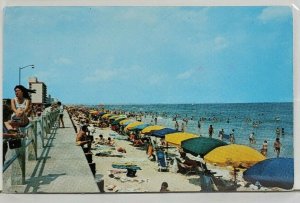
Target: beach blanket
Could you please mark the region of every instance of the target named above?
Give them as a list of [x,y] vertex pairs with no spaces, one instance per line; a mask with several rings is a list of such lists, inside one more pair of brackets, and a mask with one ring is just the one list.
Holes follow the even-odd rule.
[[123,157],[123,155],[121,154],[113,154],[106,152],[99,152],[95,154],[95,156],[108,157]]
[[127,169],[132,170],[142,170],[139,166],[135,165],[125,165],[127,164],[124,165],[120,164],[122,165],[118,164],[112,164],[113,169],[114,168],[121,169],[125,169],[129,170]]

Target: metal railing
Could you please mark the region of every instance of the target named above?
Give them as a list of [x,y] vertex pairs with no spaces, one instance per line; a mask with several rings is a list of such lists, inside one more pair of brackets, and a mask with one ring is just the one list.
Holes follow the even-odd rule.
[[[21,142],[22,144],[20,148],[10,149],[16,152],[12,157],[3,164],[3,174],[11,166],[11,185],[21,185],[25,184],[26,165],[26,161],[38,161],[38,137],[40,137],[43,149],[45,146],[45,141],[52,130],[58,127],[57,123],[59,114],[59,110],[55,110],[55,111],[44,113],[39,117],[34,119],[35,120],[30,121],[30,124],[20,130],[26,135]],[[27,159],[25,158],[27,153]]]

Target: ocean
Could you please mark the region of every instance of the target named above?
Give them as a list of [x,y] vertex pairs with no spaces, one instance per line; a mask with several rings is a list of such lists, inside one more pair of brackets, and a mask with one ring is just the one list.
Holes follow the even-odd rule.
[[[268,140],[268,149],[267,158],[276,157],[273,147],[273,144],[277,136],[275,128],[284,129],[284,133],[279,136],[282,146],[280,156],[293,158],[293,103],[238,103],[236,104],[162,104],[140,105],[106,105],[104,109],[115,110],[121,110],[127,112],[141,113],[145,115],[143,122],[150,124],[153,118],[157,117],[158,125],[163,125],[170,128],[175,128],[175,121],[173,120],[176,115],[180,127],[184,119],[189,119],[185,129],[185,132],[200,134],[208,137],[208,129],[211,124],[214,129],[213,138],[218,138],[219,130],[224,129],[226,135],[228,134],[234,129],[235,143],[247,145],[260,151],[264,140]],[[254,132],[256,143],[250,144],[249,139],[249,133]],[[198,121],[201,117],[201,129],[198,128]],[[229,142],[229,140],[225,139],[222,141]]]

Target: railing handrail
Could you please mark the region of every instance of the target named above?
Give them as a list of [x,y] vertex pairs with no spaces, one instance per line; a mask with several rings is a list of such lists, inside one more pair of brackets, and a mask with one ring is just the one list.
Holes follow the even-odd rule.
[[[50,125],[46,127],[49,128],[48,130],[51,130],[58,118],[59,112],[59,110],[54,110],[56,111],[47,112],[43,113],[39,118],[35,117],[26,127],[22,128],[22,130],[27,136],[26,138],[32,138],[26,141],[21,148],[25,149],[31,144],[34,142],[35,142],[35,153],[37,150],[37,134],[41,133],[43,135],[45,134],[46,129],[44,125],[43,119],[45,119],[45,122]],[[15,154],[15,155],[8,160],[4,162],[3,167],[3,172],[4,172],[13,164],[15,160],[19,158],[20,154],[18,153]],[[37,132],[37,125],[38,121],[40,124],[40,130],[41,131]],[[29,129],[33,129],[33,133],[29,135],[28,134]],[[45,138],[44,136],[41,137],[43,144]],[[26,139],[25,138],[21,138],[24,139]],[[46,134],[47,136],[47,131]]]

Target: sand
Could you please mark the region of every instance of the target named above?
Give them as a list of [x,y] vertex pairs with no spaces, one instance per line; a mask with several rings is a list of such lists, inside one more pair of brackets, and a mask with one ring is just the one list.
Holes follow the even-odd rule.
[[[162,182],[167,182],[169,186],[168,189],[173,192],[199,192],[201,189],[199,175],[189,174],[185,175],[180,173],[175,173],[170,170],[167,172],[158,172],[159,168],[157,162],[151,161],[148,158],[144,149],[140,149],[131,145],[130,141],[115,139],[116,148],[121,147],[126,149],[127,153],[120,153],[113,151],[117,154],[122,154],[124,157],[107,157],[95,156],[98,150],[92,150],[93,156],[93,162],[96,163],[96,176],[104,180],[104,192],[159,192]],[[115,162],[130,162],[135,164],[143,170],[138,170],[135,177],[131,178],[126,176],[125,170],[120,170],[124,172],[109,176],[110,170],[114,170],[111,165]],[[246,183],[242,177],[242,169],[238,174],[237,179],[237,183],[241,185],[238,189],[238,191],[279,191],[282,189],[276,188],[267,188],[263,187],[259,189],[254,185],[252,184],[245,187]],[[216,172],[215,176],[222,176],[223,179],[228,180],[233,180],[232,168],[228,167],[218,167],[207,163],[207,167],[214,172]],[[101,133],[105,138],[112,137],[110,134],[118,134],[109,128],[101,129],[97,127],[93,137],[98,137]],[[191,154],[189,157],[197,160]],[[172,153],[172,149],[168,152]]]

